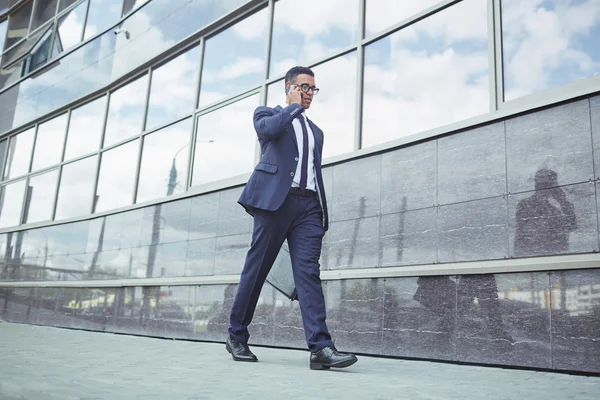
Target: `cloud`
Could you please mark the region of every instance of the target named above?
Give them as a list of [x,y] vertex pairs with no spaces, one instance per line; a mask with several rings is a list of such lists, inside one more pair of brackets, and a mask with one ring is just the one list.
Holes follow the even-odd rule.
[[[363,124],[363,147],[367,147],[478,115],[489,111],[489,97],[486,4],[475,0],[467,0],[368,46],[365,53]],[[462,16],[459,24],[457,16]]]
[[249,74],[260,73],[264,71],[264,59],[256,57],[244,57],[236,60],[235,64],[230,65],[225,67],[218,72],[217,77],[218,81],[225,80],[232,80]]
[[368,0],[366,3],[366,26],[367,36],[370,36],[420,12],[440,2],[439,0],[404,0],[400,2],[391,2],[388,0]]
[[550,4],[539,0],[523,0],[518,2],[512,1],[503,3],[503,39],[506,97],[509,100],[596,74],[600,72],[600,56],[593,46],[595,33],[600,27],[600,3],[595,0],[580,1],[564,0]]

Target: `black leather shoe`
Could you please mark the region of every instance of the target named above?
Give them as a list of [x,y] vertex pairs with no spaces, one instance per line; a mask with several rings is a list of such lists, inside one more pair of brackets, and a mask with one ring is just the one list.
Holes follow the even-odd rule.
[[234,361],[257,362],[258,360],[256,356],[251,352],[247,344],[236,341],[228,337],[226,344],[227,351],[231,354]]
[[331,368],[343,368],[348,367],[357,362],[357,357],[352,354],[343,354],[338,352],[335,347],[331,346],[332,347],[327,347],[315,353],[311,353],[310,360],[310,370],[327,370]]

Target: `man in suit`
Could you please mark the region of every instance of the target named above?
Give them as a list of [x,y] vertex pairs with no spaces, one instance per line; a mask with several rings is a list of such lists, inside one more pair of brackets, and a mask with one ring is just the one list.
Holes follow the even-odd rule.
[[318,90],[312,70],[304,67],[295,67],[287,72],[285,79],[286,107],[258,107],[254,113],[253,121],[261,148],[262,159],[256,166],[238,201],[254,218],[254,228],[251,246],[247,254],[236,296],[231,311],[229,332],[226,347],[235,361],[258,361],[247,345],[249,337],[248,326],[251,322],[262,287],[284,241],[288,240],[294,278],[301,310],[307,344],[310,350],[310,369],[344,368],[357,362],[355,355],[339,353],[334,346],[326,324],[326,310],[320,278],[319,261],[323,237],[328,228],[328,212],[321,171],[322,150],[324,137],[322,132],[305,114]]

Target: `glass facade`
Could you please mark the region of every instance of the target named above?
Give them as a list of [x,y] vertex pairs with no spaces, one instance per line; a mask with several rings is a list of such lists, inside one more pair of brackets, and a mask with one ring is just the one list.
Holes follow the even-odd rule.
[[[295,64],[311,65],[320,91],[308,114],[325,132],[324,158],[344,155],[474,117],[494,112],[493,72],[489,1],[463,0],[449,5],[435,1],[406,1],[402,7],[391,7],[389,2],[378,0],[331,1],[316,7],[308,26],[295,16],[298,0],[278,0],[267,6],[259,4],[247,15],[164,57],[153,66],[90,101],[72,106],[69,111],[4,139],[2,186],[28,174],[60,170],[60,180],[44,180],[46,185],[56,184],[49,218],[59,219],[128,206],[186,192],[192,187],[251,173],[258,152],[250,118],[257,105],[285,105],[281,74]],[[40,99],[50,108],[105,85],[144,60],[172,47],[182,35],[245,3],[240,0],[218,6],[201,1],[176,1],[167,6],[164,1],[89,0],[81,1],[52,1],[42,6],[27,3],[4,21],[6,43],[6,58],[44,48],[36,43],[45,39],[64,50],[100,33],[34,80],[26,80],[0,93],[0,104],[15,94],[18,107],[28,112],[24,119],[34,118]],[[502,0],[501,11],[502,75],[505,89],[503,97],[508,100],[594,75],[594,48],[589,41],[598,23],[594,1],[517,7],[517,1]],[[529,32],[523,24],[528,12],[547,11],[549,19],[562,8],[575,16],[590,9],[585,25],[568,37],[569,53],[582,62],[572,69],[566,57],[560,63],[545,62],[547,72],[537,71],[539,82],[518,71],[520,59],[527,43],[540,52],[545,47],[531,42],[542,34]],[[66,206],[72,185],[85,178],[86,185],[79,206]],[[205,19],[190,27],[185,13],[193,11]],[[117,28],[122,31],[101,33],[124,15],[129,15]],[[65,83],[45,88],[61,75]],[[152,40],[152,46],[138,46],[142,39]],[[551,60],[551,55],[540,54],[538,58]]]

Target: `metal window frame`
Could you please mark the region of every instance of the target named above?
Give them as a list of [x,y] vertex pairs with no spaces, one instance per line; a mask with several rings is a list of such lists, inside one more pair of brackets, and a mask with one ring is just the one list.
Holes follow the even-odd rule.
[[[600,254],[593,254],[563,255],[523,258],[491,260],[434,264],[354,269],[326,270],[321,271],[321,281],[332,281],[356,279],[379,279],[412,278],[424,276],[449,276],[495,274],[534,273],[546,273],[550,274],[556,271],[600,269]],[[223,285],[239,283],[240,275],[220,275],[150,278],[130,278],[69,281],[0,281],[0,288],[31,288],[36,287],[53,288],[67,288],[71,287],[84,288],[94,288],[101,287],[105,288],[124,287],[159,286]]]

